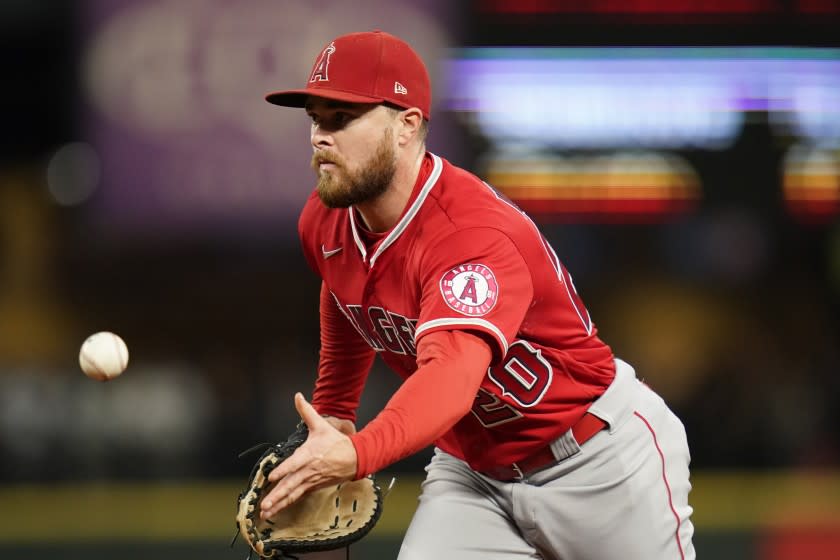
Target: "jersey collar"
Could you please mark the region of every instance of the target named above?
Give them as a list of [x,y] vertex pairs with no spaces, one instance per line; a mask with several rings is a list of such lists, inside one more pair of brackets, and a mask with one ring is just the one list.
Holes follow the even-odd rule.
[[351,230],[356,245],[362,257],[363,261],[368,263],[369,268],[372,268],[380,255],[399,238],[419,211],[428,195],[439,179],[443,166],[441,159],[436,155],[429,153],[432,159],[433,167],[418,195],[410,205],[407,210],[385,238],[375,246],[374,252],[368,257],[367,249],[360,236],[356,222],[355,211],[351,205],[348,209]]

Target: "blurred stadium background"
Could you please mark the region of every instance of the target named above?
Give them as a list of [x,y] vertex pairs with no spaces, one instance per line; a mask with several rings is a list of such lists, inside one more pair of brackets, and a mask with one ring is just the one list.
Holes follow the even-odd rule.
[[[0,5],[0,112],[0,558],[236,558],[246,555],[241,542],[230,550],[235,498],[251,465],[236,455],[254,443],[280,438],[294,424],[293,392],[311,390],[317,351],[317,282],[302,260],[294,233],[297,213],[311,187],[307,121],[301,112],[270,107],[261,96],[272,88],[303,83],[317,49],[337,34],[379,27],[407,38],[429,62],[436,93],[429,149],[481,174],[533,215],[572,272],[603,338],[671,403],[686,425],[692,448],[696,542],[700,558],[777,560],[840,558],[840,56],[840,0],[577,0],[388,0],[290,2],[279,0],[4,0]],[[415,503],[427,451],[381,474],[398,478],[380,527],[353,550],[353,558],[393,558]],[[101,385],[83,377],[75,360],[83,339],[97,330],[113,330],[126,338],[132,357],[128,371],[116,382]],[[396,387],[396,377],[377,364],[364,398],[360,421],[369,420]]]

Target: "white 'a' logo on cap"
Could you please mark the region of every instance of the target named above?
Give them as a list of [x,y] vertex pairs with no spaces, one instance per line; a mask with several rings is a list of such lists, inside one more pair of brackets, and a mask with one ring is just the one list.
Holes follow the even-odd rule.
[[395,81],[394,88],[394,93],[406,95],[408,94],[407,88],[404,85],[397,81]]
[[311,74],[309,82],[324,81],[328,81],[328,68],[330,60],[330,56],[335,52],[336,48],[334,42],[327,46],[321,54]]

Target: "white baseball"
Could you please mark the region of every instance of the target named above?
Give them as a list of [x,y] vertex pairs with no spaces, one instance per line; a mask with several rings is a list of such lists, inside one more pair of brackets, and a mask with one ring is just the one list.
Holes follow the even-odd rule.
[[120,375],[127,367],[129,356],[127,346],[121,337],[111,332],[102,331],[89,336],[82,344],[79,355],[79,362],[82,370],[88,377],[101,381],[107,381]]

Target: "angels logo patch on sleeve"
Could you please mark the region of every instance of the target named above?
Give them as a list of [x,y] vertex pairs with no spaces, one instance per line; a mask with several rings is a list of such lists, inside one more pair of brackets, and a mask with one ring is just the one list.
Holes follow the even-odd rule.
[[481,264],[464,264],[448,270],[440,280],[440,290],[447,305],[454,310],[465,315],[476,317],[485,315],[492,310],[498,299],[499,287],[494,274],[489,268]]

